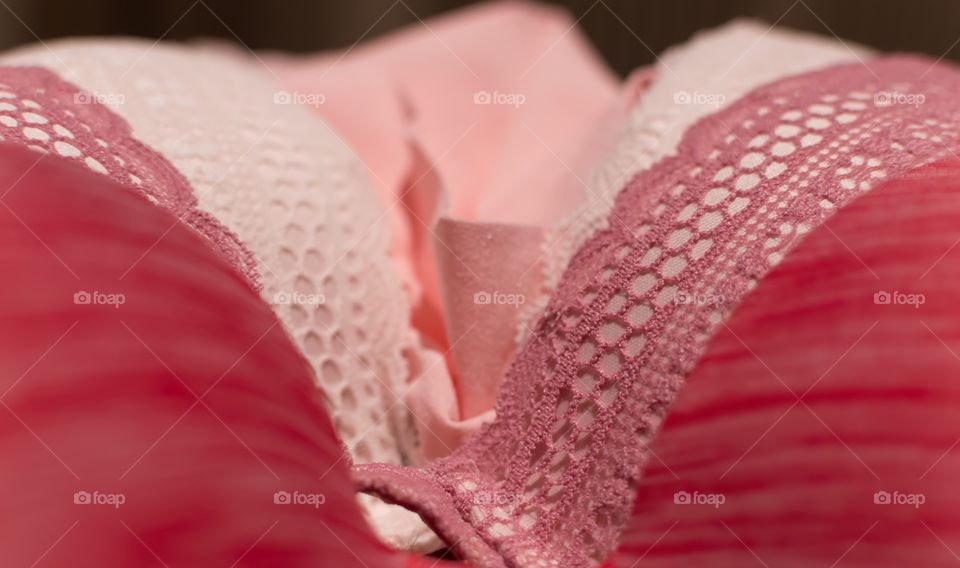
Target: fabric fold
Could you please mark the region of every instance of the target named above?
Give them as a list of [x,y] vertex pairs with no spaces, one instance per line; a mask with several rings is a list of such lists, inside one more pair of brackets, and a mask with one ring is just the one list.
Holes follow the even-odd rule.
[[[496,306],[484,311],[466,309],[475,293],[492,292],[533,298],[530,281],[541,279],[542,231],[576,208],[586,198],[582,178],[601,160],[628,107],[649,82],[649,73],[632,82],[627,96],[565,11],[525,2],[500,2],[468,8],[430,21],[427,29],[405,29],[343,52],[301,57],[267,53],[263,58],[288,95],[318,102],[310,108],[330,124],[364,162],[393,222],[393,256],[411,301],[413,334],[405,355],[415,369],[429,369],[429,376],[409,375],[410,392],[403,398],[416,414],[407,420],[414,427],[405,440],[425,446],[409,448],[407,457],[421,463],[446,455],[490,416],[503,371],[517,350],[499,339],[517,337],[517,317],[488,317],[468,334],[468,318],[487,312],[509,314]],[[462,270],[471,248],[520,252],[531,269],[520,282],[502,282],[496,270],[486,271],[471,258],[472,279],[445,281]],[[484,242],[467,243],[474,236]]]

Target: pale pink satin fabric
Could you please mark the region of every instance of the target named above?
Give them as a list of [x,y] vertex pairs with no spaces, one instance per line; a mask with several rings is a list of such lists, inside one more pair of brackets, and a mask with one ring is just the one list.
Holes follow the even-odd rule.
[[516,305],[476,304],[475,292],[511,294],[533,299],[541,285],[544,231],[585,201],[588,190],[582,181],[598,161],[651,73],[641,71],[624,87],[602,63],[566,12],[538,5],[499,3],[460,11],[344,51],[303,58],[275,55],[264,58],[290,96],[312,106],[365,163],[394,223],[394,258],[403,276],[413,308],[412,322],[415,332],[409,352],[411,390],[404,399],[416,417],[421,460],[446,455],[482,423],[491,419],[501,376],[514,353],[520,311]]

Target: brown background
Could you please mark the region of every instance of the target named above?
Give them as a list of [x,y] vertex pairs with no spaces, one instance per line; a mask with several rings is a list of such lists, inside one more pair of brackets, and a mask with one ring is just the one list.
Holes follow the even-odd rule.
[[[347,46],[364,36],[368,38],[472,2],[468,0],[349,0],[327,1],[295,0],[255,1],[233,0],[0,0],[0,48],[47,38],[74,35],[134,35],[178,40],[207,35],[242,41],[252,48],[276,48],[303,52]],[[960,52],[960,0],[559,0],[548,2],[568,8],[613,68],[622,73],[653,60],[652,54],[688,38],[696,30],[717,25],[737,16],[751,16],[778,25],[838,36],[885,50],[916,51],[958,60]]]

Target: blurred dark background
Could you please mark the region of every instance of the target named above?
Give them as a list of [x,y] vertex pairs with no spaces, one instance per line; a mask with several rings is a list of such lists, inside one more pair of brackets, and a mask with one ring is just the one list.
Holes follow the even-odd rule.
[[[209,36],[241,41],[253,49],[270,48],[304,52],[349,46],[361,38],[371,38],[440,13],[474,3],[470,0],[161,0],[0,0],[0,49],[47,38],[78,35],[132,35],[175,40]],[[781,26],[837,36],[888,51],[915,51],[955,60],[960,59],[960,0],[553,0],[547,2],[568,9],[613,68],[622,73],[653,60],[653,53],[686,39],[696,30],[715,26],[738,16],[748,16]]]

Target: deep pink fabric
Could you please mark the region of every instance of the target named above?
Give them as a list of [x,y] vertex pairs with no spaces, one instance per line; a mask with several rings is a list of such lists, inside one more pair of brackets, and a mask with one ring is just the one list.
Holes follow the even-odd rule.
[[[0,207],[0,415],[0,451],[5,463],[0,480],[0,501],[5,504],[0,541],[4,566],[134,567],[160,565],[186,567],[404,566],[406,561],[379,543],[364,523],[347,476],[343,452],[305,363],[273,314],[250,287],[192,231],[137,194],[59,158],[0,143],[0,187],[10,188]],[[276,503],[277,492],[324,496],[322,505]]]
[[[949,162],[921,168],[854,201],[803,241],[739,306],[687,380],[651,450],[649,465],[640,483],[634,510],[612,566],[731,568],[750,565],[777,567],[842,566],[856,568],[955,567],[960,534],[960,498],[956,490],[960,461],[956,448],[960,433],[960,386],[955,379],[960,368],[960,252],[956,247],[960,217],[960,161],[952,156]],[[876,294],[923,295],[923,304],[875,303]],[[721,495],[724,503],[712,507],[705,498]],[[701,505],[690,502],[699,493]]]

